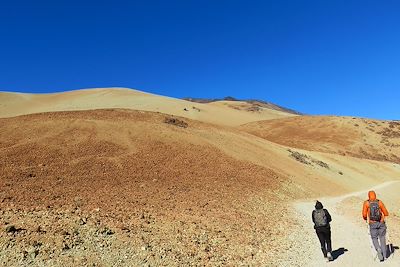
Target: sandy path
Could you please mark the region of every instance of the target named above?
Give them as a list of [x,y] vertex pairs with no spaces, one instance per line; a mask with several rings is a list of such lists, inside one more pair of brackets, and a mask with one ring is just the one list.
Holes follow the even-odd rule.
[[[340,266],[344,267],[349,266],[400,266],[400,256],[395,254],[390,257],[388,261],[381,263],[373,259],[372,254],[370,238],[367,234],[367,227],[362,227],[352,222],[347,218],[339,213],[339,203],[347,198],[361,196],[366,196],[368,190],[365,190],[337,197],[321,199],[320,200],[332,215],[333,221],[331,224],[332,232],[332,245],[335,252],[334,255],[336,259],[332,262],[326,263],[321,251],[318,239],[312,226],[311,217],[311,213],[314,208],[315,201],[302,202],[295,205],[299,217],[303,222],[304,228],[302,233],[294,233],[298,242],[291,253],[292,255],[291,266]],[[383,190],[400,181],[385,182],[371,189],[375,190]],[[300,247],[298,244],[304,244]]]

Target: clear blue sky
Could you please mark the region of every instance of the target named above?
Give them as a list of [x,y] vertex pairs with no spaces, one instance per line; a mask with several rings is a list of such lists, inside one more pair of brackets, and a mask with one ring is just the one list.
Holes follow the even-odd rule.
[[221,97],[229,95],[239,98],[258,98],[311,114],[351,115],[385,119],[400,119],[400,2],[395,0],[389,1],[294,0],[258,1],[213,0],[73,1],[2,1],[0,11],[0,91],[49,92],[94,87],[122,86],[174,97]]

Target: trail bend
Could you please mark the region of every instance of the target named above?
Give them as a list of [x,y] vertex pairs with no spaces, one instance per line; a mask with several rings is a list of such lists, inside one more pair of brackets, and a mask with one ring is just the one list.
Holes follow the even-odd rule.
[[[381,266],[400,266],[400,256],[395,252],[387,261],[382,263],[374,259],[372,255],[371,243],[367,225],[363,224],[361,216],[362,199],[366,198],[368,190],[375,190],[384,202],[384,193],[389,188],[400,187],[400,181],[389,181],[377,185],[370,189],[354,192],[337,197],[323,198],[319,199],[328,210],[332,217],[331,230],[332,228],[332,248],[334,252],[335,260],[328,263],[323,258],[318,239],[315,233],[311,219],[311,214],[315,204],[314,200],[310,200],[294,204],[299,219],[303,229],[300,232],[296,231],[292,233],[290,238],[297,239],[297,246],[294,246],[292,251],[288,251],[292,256],[289,257],[291,266],[308,266],[312,267],[329,266],[339,266],[343,267],[360,266],[366,267]],[[347,208],[348,203],[343,202],[360,199],[358,207],[359,211],[356,218],[351,219],[342,212],[342,208]],[[388,232],[390,234],[391,228],[396,226],[390,224],[390,217],[387,218]],[[397,247],[400,244],[392,244]],[[392,241],[389,235],[389,241]]]

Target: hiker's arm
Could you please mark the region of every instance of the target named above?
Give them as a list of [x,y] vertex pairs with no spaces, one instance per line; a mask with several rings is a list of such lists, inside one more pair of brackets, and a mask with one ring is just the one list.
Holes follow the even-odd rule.
[[362,214],[363,219],[366,220],[367,220],[367,216],[368,208],[366,200],[363,205]]
[[328,210],[325,209],[326,214],[328,222],[331,222],[332,220],[331,216],[328,211]]
[[386,208],[382,201],[379,201],[379,205],[382,212],[385,217],[389,216],[388,210]]

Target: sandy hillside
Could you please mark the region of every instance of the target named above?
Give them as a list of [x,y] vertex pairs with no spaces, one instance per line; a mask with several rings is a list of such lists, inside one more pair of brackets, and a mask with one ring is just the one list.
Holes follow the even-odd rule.
[[254,121],[268,120],[271,119],[291,117],[296,115],[283,110],[279,110],[274,106],[268,106],[268,105],[255,102],[251,103],[243,101],[228,101],[224,100],[222,101],[217,101],[208,103],[208,105],[213,106],[229,108],[235,110],[243,111],[247,113],[253,114],[256,119]]
[[285,117],[286,116],[295,116],[289,113],[266,108],[259,112],[248,110],[232,109],[224,105],[220,105],[196,103],[183,100],[150,94],[131,89],[123,88],[101,88],[97,89],[76,90],[67,92],[48,94],[27,94],[0,92],[0,117],[8,117],[36,113],[54,111],[65,111],[94,109],[115,108],[122,108],[147,111],[159,112],[184,117],[214,124],[234,126],[254,121]]
[[[158,107],[170,111],[164,113],[125,109],[96,109],[88,104],[95,100],[118,99],[107,89],[40,96],[30,95],[2,94],[2,113],[21,110],[27,113],[33,112],[35,106],[20,106],[23,98],[41,108],[50,110],[69,103],[79,111],[48,112],[0,118],[0,264],[6,266],[291,266],[323,266],[318,244],[310,220],[314,199],[321,199],[330,210],[333,218],[334,248],[338,253],[334,266],[352,266],[352,259],[360,259],[363,266],[375,266],[372,258],[363,258],[360,254],[367,248],[364,244],[358,247],[359,240],[368,241],[360,217],[361,204],[368,188],[377,187],[391,214],[390,225],[398,225],[400,198],[397,193],[400,179],[400,165],[395,163],[396,158],[373,156],[374,151],[381,155],[387,153],[387,141],[394,145],[396,140],[392,133],[397,126],[388,122],[368,121],[364,126],[361,119],[335,118],[314,122],[314,118],[302,116],[272,120],[274,128],[265,121],[233,127],[242,124],[243,118],[231,114],[248,114],[255,121],[254,112],[225,106],[224,102],[203,106],[225,111],[219,119],[187,119],[188,112],[176,109],[177,100],[136,92],[135,102],[140,100],[147,108],[156,103],[153,97],[160,98]],[[120,95],[118,106],[131,96],[131,90],[111,90]],[[400,231],[393,229],[390,240],[396,245],[400,244]],[[310,125],[306,130],[309,134],[299,138],[299,125],[305,127],[307,120]],[[395,257],[385,266],[398,266],[400,259]],[[383,144],[381,131],[389,132],[390,136]],[[224,114],[229,117],[231,123],[221,123]],[[186,116],[171,115],[175,109]],[[348,251],[340,255],[340,247],[345,247]],[[369,154],[355,153],[361,148]],[[50,101],[40,102],[43,97]]]
[[[268,235],[261,215],[267,208],[253,204],[274,193],[259,189],[276,189],[286,180],[270,169],[229,157],[212,145],[197,132],[207,131],[209,127],[189,120],[187,128],[164,122],[167,117],[160,114],[130,111],[113,111],[109,110],[37,114],[1,120],[0,136],[1,144],[1,224],[5,226],[12,224],[21,230],[8,234],[1,232],[1,244],[3,248],[0,259],[13,266],[21,261],[27,263],[33,260],[53,265],[73,255],[79,265],[91,260],[87,255],[97,259],[94,263],[107,266],[116,265],[120,259],[128,266],[148,263],[152,265],[163,262],[167,265],[185,265],[205,263],[221,264],[225,262],[255,262],[264,260],[264,256],[253,249],[263,246],[264,240],[254,234],[258,231],[264,236]],[[237,231],[245,232],[246,235],[236,236]],[[85,236],[87,231],[93,234],[89,237]]]
[[382,121],[367,119],[347,117],[306,116],[305,116],[298,116],[294,117],[267,121],[260,121],[242,125],[241,129],[255,135],[280,144],[303,149],[308,150],[339,154],[371,159],[391,161],[400,163],[400,122],[396,121]]

